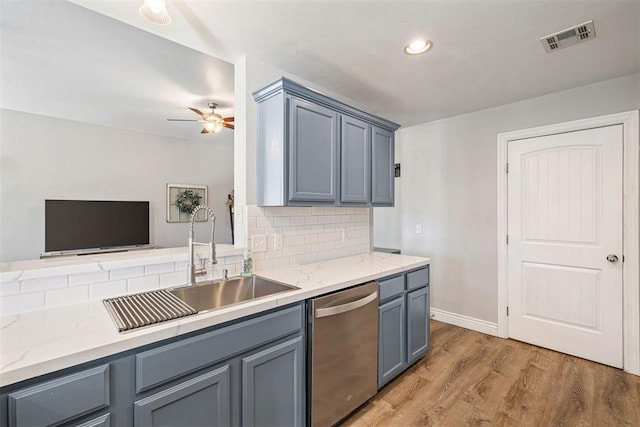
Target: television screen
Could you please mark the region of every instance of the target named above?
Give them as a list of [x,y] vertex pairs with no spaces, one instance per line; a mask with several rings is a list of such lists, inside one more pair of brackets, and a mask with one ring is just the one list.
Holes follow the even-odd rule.
[[45,200],[45,252],[73,251],[77,250],[100,249],[115,247],[149,245],[149,201],[96,201],[74,200]]

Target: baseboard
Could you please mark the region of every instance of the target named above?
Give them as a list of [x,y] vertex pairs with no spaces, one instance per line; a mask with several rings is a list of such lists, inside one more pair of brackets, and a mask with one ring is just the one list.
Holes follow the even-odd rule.
[[453,313],[438,309],[430,308],[432,319],[457,326],[458,326],[497,337],[498,331],[498,327],[497,323],[482,320],[459,314]]

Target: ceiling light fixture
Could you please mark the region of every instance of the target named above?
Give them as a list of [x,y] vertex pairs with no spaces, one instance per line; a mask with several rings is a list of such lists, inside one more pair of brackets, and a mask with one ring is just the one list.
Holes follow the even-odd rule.
[[171,23],[171,18],[168,13],[166,6],[165,0],[145,0],[143,4],[139,10],[140,15],[148,21],[158,25],[167,25]]
[[425,39],[417,39],[404,46],[404,53],[408,55],[418,55],[426,52],[430,50],[433,46],[433,42],[429,40]]

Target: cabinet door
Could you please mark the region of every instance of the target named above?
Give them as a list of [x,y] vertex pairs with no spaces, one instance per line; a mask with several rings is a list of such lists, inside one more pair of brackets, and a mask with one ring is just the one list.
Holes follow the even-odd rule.
[[387,205],[393,205],[394,201],[394,133],[384,129],[373,126],[372,131],[372,204]]
[[378,388],[381,387],[401,372],[404,368],[406,364],[405,349],[405,338],[406,328],[405,321],[406,317],[405,306],[405,299],[404,295],[400,297],[382,305],[379,308],[379,333],[378,366]]
[[303,341],[301,336],[274,346],[242,359],[242,426],[304,426],[305,390],[303,356]]
[[213,426],[226,426],[230,425],[229,374],[229,366],[226,365],[138,401],[134,402],[134,425],[139,426]]
[[408,363],[411,364],[421,357],[426,353],[428,348],[429,320],[429,288],[426,287],[407,293],[407,345]]
[[341,116],[341,156],[340,201],[344,203],[351,203],[368,204],[370,199],[371,165],[371,126],[365,122],[348,116]]
[[306,202],[310,201],[329,202],[335,202],[337,190],[337,113],[327,108],[291,96],[289,100],[289,175],[289,202]]

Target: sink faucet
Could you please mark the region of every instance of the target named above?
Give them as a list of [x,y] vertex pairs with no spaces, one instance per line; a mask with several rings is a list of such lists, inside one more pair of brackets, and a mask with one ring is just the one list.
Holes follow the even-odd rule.
[[[189,230],[189,254],[188,277],[188,285],[191,286],[196,284],[195,276],[206,274],[206,270],[204,267],[196,271],[195,260],[195,246],[207,246],[209,249],[209,263],[212,265],[217,263],[215,245],[214,239],[215,235],[215,225],[216,219],[212,210],[207,205],[198,205],[193,211],[191,215]],[[211,234],[211,241],[208,243],[199,243],[194,240],[194,224],[197,213],[201,210],[205,210],[208,214],[209,219],[212,223]]]

